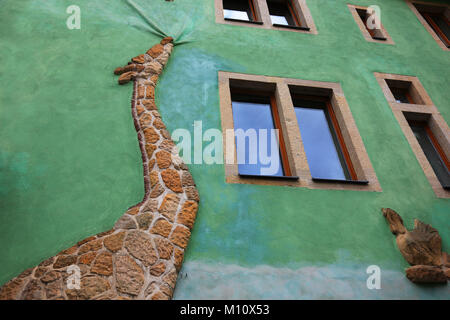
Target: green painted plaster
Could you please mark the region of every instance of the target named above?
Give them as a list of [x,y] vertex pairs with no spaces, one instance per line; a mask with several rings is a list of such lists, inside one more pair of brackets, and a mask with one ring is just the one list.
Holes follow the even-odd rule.
[[[391,207],[400,213],[410,228],[415,218],[431,224],[440,231],[445,251],[450,251],[450,206],[448,200],[436,198],[394,116],[373,74],[379,72],[417,76],[446,121],[450,119],[448,84],[450,80],[448,52],[443,51],[420,23],[403,0],[353,0],[354,5],[380,5],[382,12],[382,21],[396,45],[385,45],[365,41],[344,0],[307,0],[319,35],[215,24],[213,1],[176,0],[172,2],[135,0],[142,10],[167,34],[176,35],[182,31],[183,37],[190,42],[177,46],[157,88],[157,100],[162,116],[170,131],[183,127],[193,132],[193,121],[202,120],[204,128],[220,128],[220,119],[217,74],[219,70],[340,83],[382,188],[383,192],[338,191],[268,186],[225,184],[223,165],[189,165],[201,196],[199,213],[185,259],[187,263],[205,262],[240,266],[248,268],[264,265],[276,268],[331,265],[344,262],[364,266],[375,264],[393,270],[387,277],[399,277],[407,264],[396,247],[395,240],[381,214],[381,207]],[[0,77],[3,83],[0,92],[0,232],[3,245],[0,250],[0,284],[87,235],[106,230],[130,206],[141,200],[143,193],[142,168],[139,150],[130,112],[131,85],[118,86],[112,71],[132,57],[144,52],[159,40],[148,25],[126,1],[18,1],[3,0],[0,22]],[[65,7],[77,3],[82,9],[82,30],[67,30]],[[292,291],[293,298],[302,296]]]

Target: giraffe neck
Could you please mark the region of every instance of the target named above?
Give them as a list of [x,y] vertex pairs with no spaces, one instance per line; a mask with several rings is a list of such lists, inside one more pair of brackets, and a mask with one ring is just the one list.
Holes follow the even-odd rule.
[[[174,144],[158,111],[155,101],[155,89],[158,79],[169,59],[173,46],[171,38],[166,38],[145,53],[132,59],[131,63],[114,71],[119,76],[119,85],[133,81],[132,113],[142,155],[145,192],[144,199],[138,204],[130,208],[116,223],[112,229],[85,239],[55,256],[44,261],[36,267],[27,270],[0,288],[0,299],[171,299],[185,251],[188,244],[198,208],[199,196],[193,180],[186,166],[178,155]],[[69,272],[75,269],[80,277],[79,288],[68,287]]]

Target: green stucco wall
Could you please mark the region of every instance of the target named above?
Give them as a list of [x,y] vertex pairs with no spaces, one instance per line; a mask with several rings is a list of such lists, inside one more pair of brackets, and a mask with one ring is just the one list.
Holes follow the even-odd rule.
[[[382,193],[231,184],[224,183],[224,165],[190,165],[201,199],[198,216],[174,298],[450,298],[448,286],[419,287],[408,282],[403,271],[407,266],[380,211],[381,207],[391,207],[401,214],[410,229],[415,218],[431,224],[441,232],[444,250],[450,251],[450,202],[435,197],[372,72],[380,72],[417,76],[446,121],[450,119],[449,54],[440,48],[403,0],[354,0],[348,3],[359,5],[379,5],[382,11],[382,21],[396,45],[373,44],[364,39],[344,0],[307,0],[308,5],[318,30],[318,35],[216,24],[213,0],[136,1],[146,14],[166,33],[174,36],[184,29],[184,39],[191,41],[176,47],[157,88],[157,100],[162,116],[170,131],[183,127],[193,132],[193,122],[201,119],[204,129],[221,128],[217,76],[219,70],[340,83],[382,188]],[[109,229],[128,207],[140,201],[144,195],[140,153],[130,111],[131,86],[118,86],[112,71],[159,41],[148,25],[126,1],[48,0],[0,0],[0,221],[0,284],[88,235]],[[81,6],[82,30],[67,30],[65,9],[72,4]],[[382,269],[382,290],[366,289],[366,268],[374,263]]]

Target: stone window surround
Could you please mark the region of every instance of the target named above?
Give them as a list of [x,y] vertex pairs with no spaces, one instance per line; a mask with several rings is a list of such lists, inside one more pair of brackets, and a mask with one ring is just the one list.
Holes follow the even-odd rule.
[[[226,133],[228,129],[234,130],[231,99],[230,82],[249,89],[274,90],[275,98],[278,106],[278,110],[290,168],[293,176],[298,176],[298,180],[269,177],[252,178],[239,176],[238,171],[237,158],[234,138],[230,141],[235,160],[233,164],[225,164],[225,179],[227,183],[252,184],[280,186],[303,187],[311,189],[321,189],[367,191],[382,192],[381,188],[345,98],[340,83],[324,82],[257,75],[253,75],[219,71],[218,75],[221,119],[224,143],[226,141]],[[291,96],[290,90],[297,91],[304,94],[323,96],[330,96],[331,104],[334,111],[353,165],[359,181],[368,180],[368,184],[347,183],[338,181],[328,182],[322,182],[314,181],[311,176]],[[224,159],[227,159],[226,143],[223,144]]]
[[362,33],[367,42],[371,42],[389,44],[394,45],[395,43],[394,42],[384,27],[382,23],[381,24],[381,31],[386,40],[382,40],[374,39],[372,37],[366,28],[365,24],[364,23],[361,19],[356,9],[360,9],[367,10],[368,7],[361,6],[348,4],[347,5],[354,19]]
[[432,6],[447,7],[447,11],[449,11],[450,9],[450,5],[439,3],[428,2],[411,0],[405,0],[407,4],[413,12],[416,15],[420,22],[431,35],[440,47],[445,51],[450,51],[450,48],[447,48],[443,41],[442,41],[436,33],[417,9],[414,5],[415,4],[420,4]]
[[[407,121],[405,114],[418,120],[422,120],[427,121],[430,128],[446,155],[450,158],[450,131],[448,126],[417,77],[392,74],[388,74],[375,72],[374,74],[398,122],[418,161],[424,172],[424,173],[437,197],[442,198],[450,198],[450,191],[443,188],[410,127]],[[391,80],[397,80],[410,82],[414,91],[418,94],[419,98],[424,104],[417,104],[397,103],[386,81],[386,79]]]
[[293,4],[295,7],[302,21],[306,21],[306,25],[311,30],[302,30],[294,28],[273,26],[270,16],[268,6],[266,0],[253,0],[254,5],[256,13],[259,23],[246,22],[232,21],[224,19],[223,10],[223,0],[215,0],[215,11],[216,23],[251,27],[255,27],[265,29],[288,31],[311,34],[319,34],[313,20],[312,16],[306,3],[306,0],[292,0]]

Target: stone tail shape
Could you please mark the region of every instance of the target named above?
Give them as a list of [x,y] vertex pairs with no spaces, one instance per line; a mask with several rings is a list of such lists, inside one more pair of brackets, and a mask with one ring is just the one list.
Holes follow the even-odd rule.
[[[34,267],[23,272],[0,288],[0,299],[147,299],[158,300],[171,299],[182,263],[185,250],[188,244],[198,208],[199,197],[194,181],[186,166],[181,159],[157,109],[155,102],[155,89],[159,76],[169,59],[173,46],[173,38],[167,37],[143,54],[136,57],[127,65],[114,71],[119,76],[119,85],[134,81],[132,104],[132,113],[141,149],[144,171],[145,196],[142,202],[130,208],[116,223],[113,229],[85,239]],[[80,278],[79,283],[74,280],[79,270]]]

